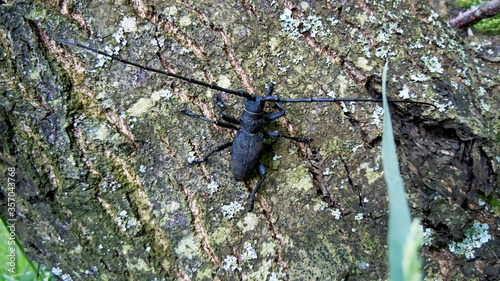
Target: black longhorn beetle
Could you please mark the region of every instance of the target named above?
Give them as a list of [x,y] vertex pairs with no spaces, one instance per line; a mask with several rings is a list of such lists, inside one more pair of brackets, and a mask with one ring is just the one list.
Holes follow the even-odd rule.
[[[77,43],[64,40],[58,40],[64,44],[73,45],[107,57],[117,61],[149,71],[165,75],[191,83],[244,98],[244,102],[245,110],[239,119],[222,114],[218,115],[227,122],[211,120],[187,110],[180,110],[180,112],[189,116],[197,118],[224,128],[232,129],[237,131],[233,141],[226,143],[215,148],[201,158],[188,163],[192,165],[201,163],[207,161],[210,156],[217,152],[232,146],[231,159],[231,168],[234,179],[238,181],[247,181],[256,167],[257,167],[261,177],[259,181],[252,191],[250,196],[248,210],[253,211],[255,195],[262,183],[266,178],[266,171],[264,166],[260,160],[264,145],[263,141],[265,137],[280,137],[304,143],[310,142],[312,139],[305,137],[293,137],[274,132],[262,130],[263,125],[284,115],[286,110],[280,103],[285,102],[305,102],[309,103],[314,102],[382,102],[382,99],[337,98],[281,98],[277,96],[273,96],[273,83],[269,84],[265,96],[254,95],[242,90],[234,90],[228,89],[212,84],[160,70],[126,60],[99,50]],[[276,106],[280,109],[278,112],[266,113],[264,109],[266,102],[274,102]],[[389,99],[388,102],[397,103],[411,103],[431,106],[435,108],[435,106],[426,102]]]

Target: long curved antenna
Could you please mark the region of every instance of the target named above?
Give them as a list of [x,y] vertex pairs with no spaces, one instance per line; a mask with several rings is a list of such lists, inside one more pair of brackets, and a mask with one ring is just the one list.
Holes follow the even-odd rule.
[[[306,102],[371,102],[375,103],[382,102],[382,99],[374,99],[352,98],[299,98],[295,99],[291,98],[282,98],[275,96],[267,96],[262,98],[264,101],[281,102],[289,102],[293,103]],[[435,105],[425,102],[409,100],[388,99],[388,102],[395,103],[409,103],[425,105],[434,107],[434,109],[438,109]]]
[[255,96],[245,91],[241,90],[233,90],[221,87],[217,85],[208,83],[187,77],[182,76],[177,74],[153,68],[130,61],[121,58],[93,48],[77,43],[65,40],[59,39],[58,41],[64,44],[76,46],[87,50],[107,57],[120,62],[137,67],[141,68],[145,70],[165,75],[185,81],[191,83],[206,87],[238,96],[246,98],[251,100],[255,100]]
[[[215,84],[208,83],[173,73],[153,68],[130,61],[118,57],[82,44],[60,39],[58,41],[63,44],[76,46],[107,57],[117,61],[153,72],[165,75],[191,83],[206,87],[238,96],[251,100],[255,100],[256,96],[242,90],[233,90],[221,87]],[[296,102],[294,103],[303,102],[374,102],[382,102],[382,99],[369,99],[347,98],[300,98],[296,99],[288,98],[282,98],[275,96],[266,96],[262,97],[261,101],[284,102]],[[435,105],[425,102],[406,100],[401,100],[389,99],[388,102],[395,103],[411,103],[431,106],[437,109]]]

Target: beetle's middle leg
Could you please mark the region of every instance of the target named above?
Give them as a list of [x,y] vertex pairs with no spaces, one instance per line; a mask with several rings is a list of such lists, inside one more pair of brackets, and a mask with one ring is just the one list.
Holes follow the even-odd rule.
[[270,131],[264,131],[262,132],[265,136],[272,137],[280,137],[292,140],[299,142],[304,142],[306,143],[312,141],[312,139],[308,137],[293,137]]

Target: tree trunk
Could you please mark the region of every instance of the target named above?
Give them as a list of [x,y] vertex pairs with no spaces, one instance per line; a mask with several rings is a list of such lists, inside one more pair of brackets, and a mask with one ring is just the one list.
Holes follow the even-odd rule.
[[[469,279],[494,280],[500,270],[499,221],[499,67],[463,46],[461,38],[429,6],[407,1],[158,1],[137,0],[83,3],[60,1],[4,1],[1,7],[0,111],[1,171],[14,166],[17,171],[16,195],[19,238],[29,258],[70,275],[73,280],[172,280],[375,280],[387,278],[387,203],[381,165],[381,108],[379,104],[323,103],[286,104],[287,115],[267,125],[266,129],[293,136],[308,136],[314,140],[306,145],[280,138],[268,143],[262,159],[268,174],[256,197],[254,212],[246,212],[249,195],[259,178],[258,173],[248,182],[236,182],[230,174],[230,149],[214,154],[207,163],[189,166],[187,160],[200,157],[218,145],[232,140],[234,132],[179,113],[184,108],[211,119],[218,119],[215,91],[102,58],[78,48],[60,44],[55,40],[66,39],[118,54],[125,59],[233,89],[264,96],[267,83],[275,82],[275,94],[284,97],[380,97],[382,64],[389,60],[388,88],[391,99],[405,97],[434,104],[438,110],[423,105],[399,104],[391,106],[400,162],[413,218],[421,218],[425,229],[432,232],[432,242],[423,247],[424,273],[429,279],[455,280],[463,275]],[[461,242],[475,221],[488,225],[492,240],[474,251],[474,259],[449,251],[453,241]],[[224,114],[239,117],[243,111],[242,98],[223,93]],[[7,216],[6,204],[2,204],[2,218]]]

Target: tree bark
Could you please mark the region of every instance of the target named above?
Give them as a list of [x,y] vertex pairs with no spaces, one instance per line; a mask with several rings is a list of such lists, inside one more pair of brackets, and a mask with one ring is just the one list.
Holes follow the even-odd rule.
[[[258,180],[258,174],[247,183],[235,182],[230,173],[230,151],[215,154],[204,164],[188,166],[186,162],[233,138],[233,132],[178,113],[183,108],[214,120],[219,117],[214,91],[98,57],[94,54],[56,42],[63,39],[114,52],[126,59],[226,87],[264,96],[267,83],[275,82],[275,93],[282,97],[380,97],[382,64],[389,60],[389,97],[431,102],[439,109],[409,104],[393,105],[393,119],[401,167],[413,217],[422,219],[424,228],[432,230],[432,244],[423,248],[424,272],[429,279],[455,280],[459,275],[471,279],[493,280],[500,269],[498,238],[499,214],[499,65],[475,57],[456,34],[429,6],[411,1],[396,1],[373,4],[369,1],[231,1],[169,1],[153,2],[134,0],[106,2],[6,1],[1,5],[0,114],[2,175],[11,165],[17,169],[16,201],[20,228],[17,234],[29,258],[70,275],[72,279],[123,280],[326,280],[337,279],[374,280],[387,278],[387,203],[380,158],[381,126],[380,104],[286,104],[287,114],[266,128],[289,135],[313,137],[312,144],[299,144],[283,139],[273,140],[262,157],[268,175],[257,195],[253,213],[228,206],[247,206],[250,193]],[[460,242],[475,221],[487,224],[493,240],[476,250],[473,261],[449,251],[452,241]],[[243,99],[223,93],[224,113],[238,118],[243,111]],[[6,217],[6,206],[2,205],[2,217]]]

